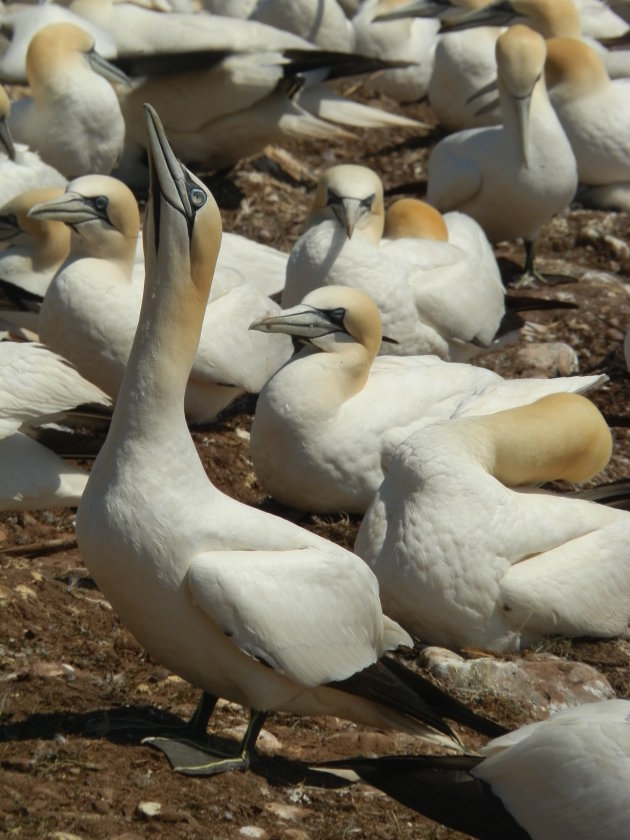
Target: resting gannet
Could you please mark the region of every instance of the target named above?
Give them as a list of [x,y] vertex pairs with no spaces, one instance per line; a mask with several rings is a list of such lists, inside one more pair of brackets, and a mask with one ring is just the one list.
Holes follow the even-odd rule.
[[[153,658],[203,690],[205,701],[200,713],[203,732],[217,696],[247,705],[251,710],[250,725],[236,757],[217,756],[197,737],[199,748],[191,753],[191,739],[151,738],[183,772],[208,774],[246,766],[266,713],[280,708],[298,714],[333,714],[368,723],[398,727],[452,744],[449,730],[439,714],[443,694],[430,685],[433,701],[428,704],[417,696],[418,678],[382,654],[410,641],[406,633],[381,612],[375,576],[355,555],[293,524],[222,495],[209,481],[188,431],[184,411],[184,391],[197,346],[221,236],[219,209],[205,186],[174,157],[155,111],[146,105],[151,180],[145,227],[146,285],[139,325],[107,439],[95,463],[77,515],[77,535],[82,558],[124,623]],[[376,673],[388,675],[386,688],[366,699]],[[406,681],[401,704],[401,680]]]
[[425,642],[511,651],[531,644],[547,635],[611,637],[625,631],[630,617],[629,512],[540,490],[530,486],[548,480],[585,481],[603,468],[611,455],[611,436],[604,419],[589,400],[574,394],[553,394],[534,403],[482,417],[471,416],[434,424],[410,435],[391,457],[385,478],[362,522],[354,548],[378,575],[384,609]]
[[348,52],[355,51],[355,29],[337,0],[274,0],[258,0],[249,18],[295,34],[324,49]]
[[54,275],[68,255],[70,247],[70,229],[61,222],[49,220],[37,220],[27,215],[33,205],[50,200],[64,193],[64,187],[39,187],[19,194],[0,207],[0,282],[8,283],[42,299]]
[[375,356],[381,343],[381,323],[378,308],[372,299],[361,290],[346,287],[324,286],[312,291],[298,306],[255,320],[250,328],[273,333],[283,332],[305,341],[309,346],[273,375],[259,395],[251,435],[251,456],[255,471],[267,491],[285,505],[318,512],[346,511],[363,514],[382,481],[387,462],[394,450],[411,432],[435,421],[459,415],[482,414],[533,401],[546,394],[558,391],[586,390],[602,382],[598,376],[506,381],[491,371],[469,365],[443,361],[434,356]]
[[543,73],[546,51],[544,38],[523,25],[515,25],[500,36],[496,46],[499,94],[504,125],[483,129],[471,129],[448,136],[435,146],[429,158],[427,200],[442,211],[461,210],[478,220],[491,242],[522,237],[527,248],[526,274],[537,275],[534,263],[534,243],[542,226],[571,203],[577,187],[577,169],[571,146],[548,99]]
[[108,173],[116,166],[122,151],[125,129],[117,95],[111,82],[128,83],[127,77],[95,51],[93,37],[73,24],[56,23],[42,29],[32,39],[27,50],[26,67],[32,97],[18,100],[11,105],[10,126],[15,138],[38,151],[43,159],[68,178],[89,173]]
[[[312,290],[323,285],[344,285],[363,289],[375,300],[381,311],[384,333],[398,343],[388,345],[384,352],[400,355],[430,353],[449,359],[468,357],[478,344],[490,345],[504,313],[504,291],[493,254],[481,230],[477,236],[477,250],[468,251],[453,243],[428,239],[408,238],[382,241],[384,221],[383,187],[380,178],[371,170],[363,166],[341,165],[328,169],[320,179],[306,230],[291,250],[282,302],[284,308],[297,304]],[[467,237],[466,248],[472,244],[472,238]],[[470,226],[479,227],[470,219]]]
[[630,211],[630,79],[618,79],[611,81],[600,57],[585,43],[575,39],[555,38],[547,41],[547,57],[545,65],[545,76],[551,102],[570,142],[576,159],[580,185],[579,198],[586,203],[605,209],[618,209]]
[[95,386],[83,379],[69,363],[40,344],[15,342],[2,340],[0,344],[0,510],[31,510],[57,506],[76,506],[87,481],[88,473],[84,470],[66,463],[53,452],[28,436],[28,430],[53,419],[61,413],[86,403],[110,406],[109,398]]
[[532,723],[488,743],[480,751],[480,756],[458,757],[432,756],[407,756],[347,759],[323,764],[323,769],[348,768],[364,780],[426,816],[473,837],[499,837],[503,840],[556,840],[561,837],[583,840],[622,838],[627,836],[630,819],[630,798],[626,795],[630,784],[630,700],[612,699],[561,710],[547,720]]
[[[71,181],[63,195],[32,207],[29,214],[36,219],[52,219],[66,222],[71,228],[70,253],[49,286],[39,313],[39,335],[50,347],[72,361],[81,373],[115,399],[121,383],[138,321],[144,281],[144,266],[135,262],[139,223],[138,207],[133,194],[122,182],[108,176],[92,175]],[[253,337],[248,328],[253,316],[262,310],[273,311],[279,308],[265,294],[234,275],[225,275],[207,307],[201,339],[186,393],[186,410],[191,422],[207,422],[244,391],[257,392],[273,372],[289,358],[293,351],[290,339],[279,336],[276,344],[267,347],[263,336]]]
[[52,186],[64,187],[67,182],[65,177],[55,169],[42,161],[37,153],[30,150],[23,144],[14,142],[9,126],[10,100],[4,88],[0,84],[0,204],[4,203],[16,195],[33,187]]

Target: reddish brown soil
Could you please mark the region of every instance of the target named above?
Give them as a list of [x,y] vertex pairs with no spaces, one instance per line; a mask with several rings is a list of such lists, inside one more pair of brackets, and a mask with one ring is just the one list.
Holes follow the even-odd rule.
[[[163,756],[147,747],[105,735],[107,716],[119,712],[144,716],[170,714],[186,718],[193,708],[197,692],[148,658],[119,621],[92,582],[73,543],[73,511],[51,510],[35,514],[0,514],[0,834],[11,838],[231,838],[258,836],[273,838],[432,838],[463,837],[426,820],[364,785],[331,788],[307,767],[312,761],[361,753],[424,750],[408,738],[368,731],[347,722],[327,719],[296,719],[280,714],[271,716],[265,727],[280,743],[263,739],[251,771],[204,779],[183,777],[172,772]],[[593,398],[606,414],[628,417],[630,382],[623,360],[622,341],[630,321],[628,215],[588,211],[576,205],[545,230],[538,247],[543,270],[570,273],[580,281],[544,292],[577,302],[578,310],[529,318],[539,326],[508,350],[479,359],[505,376],[533,375],[519,360],[518,351],[527,341],[565,341],[577,350],[581,372],[605,371],[611,379]],[[427,155],[441,133],[434,131],[360,132],[356,141],[331,144],[288,143],[288,157],[276,150],[212,181],[224,212],[225,227],[287,250],[300,233],[314,186],[313,173],[336,162],[361,162],[379,171],[389,192],[413,194],[405,185],[422,183]],[[241,399],[218,420],[193,434],[209,477],[227,494],[291,518],[350,547],[359,522],[356,517],[303,515],[272,504],[257,481],[249,461],[247,435],[255,405],[253,396]],[[613,642],[554,642],[553,652],[592,663],[608,676],[620,697],[630,693],[630,660]],[[603,480],[630,475],[630,441],[627,427],[615,429],[615,453]],[[517,703],[488,703],[477,697],[476,708],[513,726],[525,721]],[[214,718],[221,734],[247,720],[241,708],[225,703]],[[138,805],[152,800],[162,804],[160,816],[147,818]],[[521,247],[507,244],[497,249],[500,256],[522,261]],[[412,106],[404,112],[433,122],[427,106]],[[267,832],[257,835],[248,825]]]

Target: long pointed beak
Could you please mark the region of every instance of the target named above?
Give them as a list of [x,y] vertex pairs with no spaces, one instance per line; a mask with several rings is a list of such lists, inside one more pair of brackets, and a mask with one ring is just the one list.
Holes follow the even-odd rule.
[[360,219],[369,211],[360,199],[346,197],[341,200],[342,201],[331,206],[341,225],[345,228],[348,238],[351,239],[355,228]]
[[415,0],[391,12],[386,12],[377,15],[373,18],[373,22],[383,22],[407,18],[419,17],[417,18],[439,17],[444,11],[448,10],[452,5],[448,2],[440,2],[437,0]]
[[131,86],[131,79],[121,70],[101,56],[97,51],[91,50],[87,55],[90,65],[94,71],[112,83],[116,83],[123,84],[127,86]]
[[345,332],[342,326],[332,320],[327,312],[305,304],[301,304],[274,315],[267,315],[255,320],[250,324],[249,329],[272,333],[282,333],[297,337],[308,339],[318,338],[336,332]]
[[68,191],[45,202],[38,203],[32,206],[27,213],[30,218],[61,221],[70,224],[76,224],[97,219],[104,217],[80,194],[72,191]]
[[531,93],[523,97],[513,97],[519,131],[519,137],[521,157],[521,161],[525,168],[528,168],[529,136],[529,113],[531,101]]
[[147,148],[149,160],[151,188],[156,204],[160,195],[164,195],[165,200],[181,212],[191,221],[194,217],[194,211],[191,206],[185,179],[185,169],[172,151],[159,116],[151,105],[144,103],[145,122],[148,141]]
[[0,142],[11,160],[15,160],[16,153],[10,129],[6,117],[0,118]]

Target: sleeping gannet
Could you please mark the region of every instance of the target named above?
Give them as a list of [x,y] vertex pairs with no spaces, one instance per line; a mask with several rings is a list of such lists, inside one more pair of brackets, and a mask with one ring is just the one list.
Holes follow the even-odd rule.
[[0,342],[0,510],[31,510],[57,506],[76,506],[89,476],[85,470],[67,463],[46,447],[29,437],[28,430],[47,422],[64,412],[85,403],[110,406],[110,399],[96,387],[82,378],[72,365],[40,344],[4,341]]
[[625,631],[630,617],[629,512],[540,490],[531,485],[552,479],[583,482],[603,469],[611,454],[611,434],[602,416],[586,398],[573,394],[553,394],[534,403],[482,417],[469,416],[434,424],[411,434],[391,456],[385,478],[365,516],[354,547],[376,573],[385,610],[426,643],[511,651],[527,646],[547,635],[612,637]]
[[33,187],[54,186],[65,187],[67,182],[65,177],[53,167],[42,161],[37,153],[30,150],[23,144],[14,142],[9,126],[9,118],[11,103],[5,89],[0,84],[0,205],[4,203],[18,194]]
[[272,376],[259,395],[251,435],[251,456],[255,472],[268,492],[283,504],[313,512],[343,511],[363,514],[382,481],[387,462],[394,450],[412,431],[442,419],[459,415],[484,414],[533,401],[546,394],[558,391],[583,391],[604,381],[598,376],[506,381],[491,371],[470,365],[443,361],[434,356],[375,356],[381,343],[381,323],[378,308],[370,297],[358,289],[326,285],[313,291],[298,306],[255,320],[251,328],[273,333],[283,332],[308,342],[308,346]]
[[[323,285],[346,285],[364,290],[375,300],[381,311],[384,333],[398,343],[388,344],[384,352],[400,355],[433,353],[447,359],[468,358],[478,345],[490,345],[504,313],[504,290],[491,248],[480,229],[475,237],[464,237],[465,247],[458,247],[456,234],[446,242],[430,239],[406,238],[386,241],[382,239],[384,224],[383,184],[375,172],[363,166],[340,165],[328,169],[320,179],[306,230],[291,250],[282,300],[283,307],[295,306],[312,290]],[[479,229],[472,218],[468,225]]]
[[32,96],[13,102],[9,119],[11,130],[16,140],[23,142],[39,152],[43,159],[68,178],[88,173],[109,173],[117,163],[122,151],[125,129],[119,101],[111,82],[128,83],[127,77],[95,51],[93,37],[73,24],[57,23],[43,28],[32,39],[27,49],[26,68]]
[[503,125],[484,129],[472,129],[447,136],[435,146],[429,158],[427,200],[442,211],[461,210],[476,219],[492,242],[521,237],[525,240],[527,257],[524,274],[538,276],[534,263],[534,243],[542,226],[571,203],[577,187],[577,169],[571,146],[548,99],[543,75],[546,51],[544,38],[525,26],[515,25],[500,36],[496,45],[498,80]]
[[458,757],[432,756],[405,756],[351,759],[322,763],[322,769],[349,768],[360,778],[428,817],[474,837],[499,837],[503,840],[557,840],[561,837],[583,840],[623,838],[627,836],[630,819],[630,799],[627,794],[630,783],[630,700],[611,699],[560,710],[549,719],[526,725],[485,745],[478,756]]
[[[267,713],[280,708],[296,714],[333,714],[381,726],[393,726],[453,744],[450,730],[441,717],[442,701],[456,714],[452,699],[382,654],[410,641],[408,635],[381,612],[376,580],[366,565],[352,553],[291,523],[233,500],[216,489],[208,479],[188,431],[184,411],[184,390],[195,355],[220,242],[222,220],[209,190],[174,157],[155,111],[146,105],[151,180],[145,227],[146,285],[139,325],[107,439],[95,462],[77,516],[77,536],[83,560],[124,623],[154,659],[202,689],[201,726],[196,728],[198,749],[191,751],[191,739],[150,738],[182,772],[207,774],[248,766],[249,756]],[[250,725],[236,756],[219,756],[204,744],[205,726],[217,696],[244,704],[251,709]],[[476,716],[469,721],[486,729],[497,725]],[[433,699],[427,702],[418,696],[421,683]]]
[[50,220],[39,220],[26,215],[36,203],[48,201],[64,193],[64,187],[40,187],[20,193],[0,207],[0,282],[8,283],[43,299],[47,289],[54,275],[68,255],[70,247],[70,229],[62,222]]
[[545,76],[551,102],[570,142],[576,159],[580,188],[578,196],[581,201],[605,209],[618,209],[630,211],[630,79],[618,79],[611,81],[600,57],[585,43],[575,39],[555,38],[547,41],[547,57],[545,65]]
[[[91,175],[71,181],[63,195],[32,207],[29,213],[34,219],[52,219],[65,222],[71,227],[70,254],[54,277],[47,291],[39,313],[39,334],[47,345],[73,362],[81,373],[115,399],[121,383],[138,321],[144,281],[144,266],[135,262],[139,225],[138,207],[133,194],[122,182],[108,176]],[[186,410],[191,422],[207,422],[244,391],[257,392],[273,372],[289,358],[292,352],[291,339],[279,336],[276,344],[267,347],[263,336],[253,337],[247,327],[256,313],[279,309],[267,296],[233,272],[225,272],[208,305],[201,338],[186,394]]]

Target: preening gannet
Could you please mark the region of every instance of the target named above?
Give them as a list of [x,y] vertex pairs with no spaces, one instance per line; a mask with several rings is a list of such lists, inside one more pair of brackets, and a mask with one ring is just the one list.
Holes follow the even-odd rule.
[[53,452],[28,436],[28,430],[54,418],[63,412],[85,403],[92,403],[109,406],[111,401],[97,387],[83,379],[67,361],[40,344],[0,341],[0,510],[31,510],[57,506],[76,506],[89,476],[86,471],[65,462]]
[[554,38],[547,41],[547,57],[545,65],[545,76],[551,102],[570,142],[576,159],[580,189],[578,196],[583,201],[597,207],[630,211],[630,79],[618,79],[611,81],[600,57],[582,40],[564,38]]
[[628,560],[629,512],[536,489],[530,485],[559,478],[581,482],[603,469],[611,453],[611,437],[606,423],[592,403],[576,394],[554,394],[528,405],[482,417],[471,416],[435,424],[410,435],[391,457],[386,476],[361,525],[354,548],[376,572],[385,609],[423,641],[447,645],[481,647],[493,650],[516,650],[552,633],[567,636],[614,636],[624,631],[630,618],[630,564]]
[[[398,344],[389,344],[382,351],[399,355],[433,353],[447,359],[469,357],[472,344],[490,345],[504,313],[504,291],[493,254],[481,231],[474,237],[464,237],[466,248],[450,242],[413,238],[382,241],[384,222],[383,186],[379,177],[369,167],[341,165],[328,169],[320,179],[306,230],[291,250],[282,302],[283,307],[295,306],[312,290],[323,285],[344,285],[362,289],[377,302],[383,321],[383,332]],[[476,237],[477,245],[473,251],[466,250]],[[471,219],[470,226],[479,227]]]
[[36,203],[48,201],[65,193],[65,187],[40,187],[20,193],[0,207],[0,281],[11,285],[43,298],[54,275],[68,255],[70,247],[70,229],[62,222],[50,220],[39,220],[26,215]]
[[375,357],[382,340],[379,310],[373,300],[361,290],[327,285],[311,292],[301,303],[276,315],[261,317],[251,325],[253,329],[287,333],[306,341],[309,346],[273,375],[259,395],[251,435],[251,453],[254,469],[267,491],[284,504],[310,511],[324,512],[339,511],[364,513],[380,484],[388,460],[395,448],[415,429],[460,414],[485,414],[510,406],[527,403],[554,391],[585,390],[600,383],[600,377],[579,377],[506,381],[491,371],[469,365],[443,361],[434,356]]
[[[138,206],[132,193],[122,182],[108,176],[91,175],[71,181],[63,195],[35,206],[29,212],[35,219],[53,219],[66,222],[71,227],[70,254],[51,282],[39,312],[39,331],[43,341],[75,364],[81,373],[115,399],[121,383],[138,321],[144,280],[144,266],[135,262],[139,222]],[[232,274],[225,274],[208,306],[201,338],[187,389],[186,410],[191,422],[207,422],[244,391],[258,391],[273,372],[291,356],[291,340],[280,336],[274,346],[266,346],[264,336],[253,336],[248,330],[252,317],[262,310],[273,311],[279,308],[264,294]]]
[[471,129],[448,136],[435,146],[429,158],[427,200],[441,210],[460,210],[477,219],[492,242],[523,237],[527,249],[526,274],[536,274],[534,262],[534,243],[542,226],[570,204],[577,186],[577,169],[571,146],[548,99],[543,73],[546,54],[545,42],[542,36],[522,25],[515,25],[501,35],[496,44],[498,82],[503,125],[484,129]]
[[[251,508],[224,495],[210,483],[189,434],[184,412],[184,391],[197,346],[221,235],[221,218],[207,187],[175,159],[155,111],[146,105],[151,180],[145,227],[146,285],[139,325],[107,439],[95,463],[77,515],[77,535],[83,559],[114,609],[153,658],[204,690],[203,732],[216,697],[224,697],[251,707],[251,722],[238,754],[230,759],[201,746],[190,756],[190,740],[179,743],[172,738],[152,739],[183,772],[210,773],[246,765],[266,713],[279,708],[299,714],[328,713],[430,735],[450,743],[450,731],[440,718],[441,691],[430,705],[419,699],[410,673],[382,656],[410,638],[381,612],[375,576],[355,555],[289,522]],[[380,695],[364,696],[375,672],[397,674]],[[400,680],[405,681],[406,704],[400,704]]]
[[555,840],[563,836],[583,840],[622,838],[627,836],[630,819],[630,798],[626,795],[630,784],[630,700],[611,699],[562,710],[548,719],[524,726],[485,745],[476,757],[415,756],[349,759],[325,764],[325,768],[350,768],[361,778],[412,808],[454,829],[479,838],[499,837],[503,840]]
[[127,77],[95,51],[93,37],[84,30],[69,23],[56,23],[41,29],[32,39],[27,49],[26,68],[32,97],[13,102],[9,120],[14,137],[39,152],[43,160],[53,166],[67,178],[89,173],[108,173],[116,166],[122,151],[125,129],[117,95],[111,82],[128,83]]
[[37,153],[31,151],[23,144],[14,142],[9,126],[10,100],[4,88],[0,84],[0,204],[4,203],[16,195],[33,187],[54,186],[65,187],[66,181],[65,177],[55,169],[42,161]]

